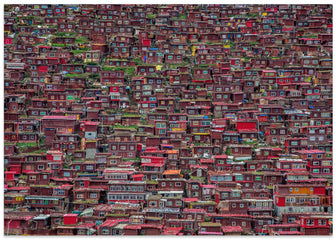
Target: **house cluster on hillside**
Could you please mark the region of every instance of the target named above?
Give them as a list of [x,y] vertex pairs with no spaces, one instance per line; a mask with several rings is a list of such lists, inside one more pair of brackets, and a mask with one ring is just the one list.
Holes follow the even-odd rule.
[[4,235],[261,235],[332,235],[333,194],[332,189],[333,165],[332,156],[332,5],[88,5],[13,4],[4,6],[4,184]]

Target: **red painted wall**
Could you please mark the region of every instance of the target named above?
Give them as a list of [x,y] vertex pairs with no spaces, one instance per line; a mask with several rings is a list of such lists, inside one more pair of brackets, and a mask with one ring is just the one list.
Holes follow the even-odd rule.
[[[6,219],[4,222],[5,227],[5,231],[7,231],[8,226],[8,222],[9,223],[9,229],[20,228],[20,220],[11,220]],[[10,224],[9,222],[10,221]]]
[[[280,207],[286,206],[285,205],[285,197],[280,197],[276,196],[275,199],[275,204]],[[277,201],[278,198],[278,203]]]
[[144,46],[150,46],[151,44],[151,40],[149,39],[143,39],[142,44]]
[[314,187],[313,189],[313,193],[316,195],[325,195],[326,194],[325,191],[325,187]]
[[78,219],[78,214],[69,214],[66,216],[64,216],[64,225],[69,225],[76,224]]
[[236,126],[237,130],[244,129],[256,129],[256,122],[237,122]]

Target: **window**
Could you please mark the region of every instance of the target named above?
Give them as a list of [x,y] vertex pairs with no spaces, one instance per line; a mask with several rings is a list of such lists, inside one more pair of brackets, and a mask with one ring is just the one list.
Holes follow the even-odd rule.
[[159,134],[165,134],[166,132],[166,130],[164,129],[159,129]]
[[31,180],[36,180],[36,175],[33,175],[28,178]]
[[321,226],[326,225],[326,220],[318,220],[318,225]]
[[307,219],[306,222],[306,224],[310,226],[313,225],[314,225],[314,220],[312,219]]
[[331,160],[329,161],[322,161],[321,164],[323,166],[331,166],[332,165],[332,161]]
[[318,166],[319,165],[319,161],[313,161],[312,164],[314,166]]
[[97,198],[97,193],[90,193],[90,198]]
[[84,194],[82,193],[78,193],[77,196],[78,199],[80,199],[84,198]]
[[93,170],[93,165],[87,165],[86,168],[86,170]]

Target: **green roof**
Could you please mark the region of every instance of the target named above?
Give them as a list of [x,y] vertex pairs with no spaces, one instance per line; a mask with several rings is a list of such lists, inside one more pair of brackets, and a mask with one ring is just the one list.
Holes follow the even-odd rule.
[[199,226],[204,227],[221,227],[221,224],[220,223],[208,222],[199,222],[199,224],[198,222]]
[[217,203],[213,201],[204,201],[202,202],[192,202],[191,205],[207,205],[205,204],[212,205],[216,205]]

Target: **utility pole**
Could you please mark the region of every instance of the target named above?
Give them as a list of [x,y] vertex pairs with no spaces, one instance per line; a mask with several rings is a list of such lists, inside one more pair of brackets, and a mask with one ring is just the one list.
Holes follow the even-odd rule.
[[12,218],[8,223],[7,228],[7,237],[9,234],[9,228],[11,221],[12,223]]
[[17,130],[16,128],[17,135],[17,139],[16,140],[18,144],[19,142],[19,122],[17,122]]

